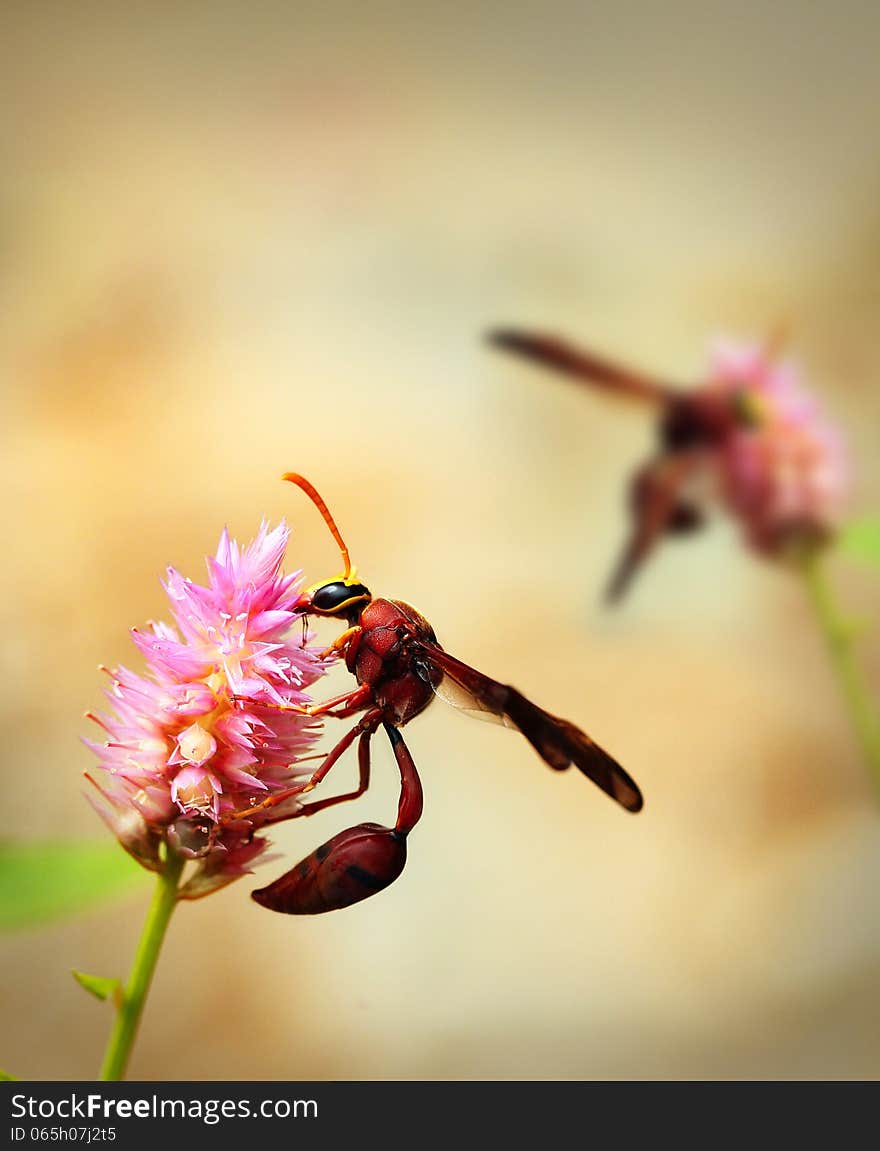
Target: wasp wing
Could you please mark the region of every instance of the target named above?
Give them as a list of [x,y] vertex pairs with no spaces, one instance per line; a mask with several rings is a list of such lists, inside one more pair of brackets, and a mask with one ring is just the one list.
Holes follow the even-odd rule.
[[641,809],[643,801],[639,788],[617,761],[572,723],[552,715],[534,704],[513,687],[501,684],[452,656],[435,644],[422,641],[421,645],[429,670],[440,669],[445,677],[435,685],[435,692],[455,705],[480,718],[494,719],[521,732],[549,766],[555,770],[564,770],[573,765],[625,808],[635,813]]
[[530,360],[586,384],[611,391],[663,407],[680,396],[681,390],[645,374],[614,363],[552,335],[526,332],[515,329],[500,329],[489,333],[488,340],[492,345]]
[[629,537],[607,587],[605,596],[608,603],[620,600],[634,576],[665,534],[693,530],[701,524],[701,511],[684,497],[684,490],[689,480],[699,471],[704,457],[700,451],[686,452],[682,451],[661,456],[649,462],[634,476],[632,508],[633,523]]
[[445,703],[474,718],[487,722],[507,727],[512,730],[518,730],[513,721],[503,714],[491,708],[449,675],[443,674],[436,683],[431,684],[435,695]]

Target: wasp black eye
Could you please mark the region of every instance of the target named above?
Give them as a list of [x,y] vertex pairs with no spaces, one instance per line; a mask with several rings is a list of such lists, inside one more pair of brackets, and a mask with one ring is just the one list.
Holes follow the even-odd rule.
[[369,602],[372,597],[370,591],[362,584],[348,584],[342,581],[336,581],[324,585],[316,590],[312,597],[311,604],[311,609],[322,614],[332,615],[343,614],[348,609],[357,604]]

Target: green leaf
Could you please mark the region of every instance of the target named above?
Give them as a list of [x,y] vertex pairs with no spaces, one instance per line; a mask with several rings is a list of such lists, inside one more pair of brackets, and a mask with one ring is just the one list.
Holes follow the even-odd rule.
[[0,1070],[0,1082],[5,1081],[7,1082],[18,1081],[17,1077],[16,1077],[1,1069]]
[[880,567],[880,518],[874,517],[867,517],[862,519],[853,521],[845,525],[838,537],[838,547],[847,554]]
[[145,873],[116,842],[110,840],[70,842],[0,842],[0,930],[32,926],[75,914],[108,899],[120,896],[144,879]]
[[118,1007],[121,1003],[122,989],[121,981],[117,978],[95,976],[73,970],[72,974],[75,980],[86,990],[102,1001],[111,997]]

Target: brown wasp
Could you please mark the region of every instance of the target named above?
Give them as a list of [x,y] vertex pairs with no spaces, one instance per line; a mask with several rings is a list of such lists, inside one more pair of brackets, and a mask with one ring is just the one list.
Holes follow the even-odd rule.
[[659,448],[656,454],[634,474],[630,490],[633,530],[605,591],[609,601],[620,599],[640,567],[663,536],[690,533],[703,526],[704,516],[694,491],[712,452],[738,427],[749,426],[756,420],[746,391],[723,394],[709,389],[687,390],[638,371],[617,364],[553,336],[505,329],[489,333],[490,344],[538,363],[590,387],[606,390],[653,407],[659,414]]
[[[343,573],[304,592],[304,614],[341,619],[347,626],[325,654],[341,655],[358,683],[351,691],[304,710],[312,716],[360,717],[327,755],[304,789],[314,790],[353,742],[358,742],[359,784],[355,791],[305,805],[298,814],[309,814],[363,794],[370,782],[370,741],[380,726],[385,729],[400,771],[401,789],[397,818],[393,828],[367,822],[340,832],[268,886],[251,893],[263,907],[287,914],[313,914],[347,907],[390,885],[406,865],[407,837],[422,815],[422,791],[418,773],[400,730],[439,696],[476,714],[495,719],[521,732],[550,767],[560,772],[573,765],[628,811],[639,812],[643,802],[639,788],[621,766],[578,727],[541,709],[514,688],[499,683],[448,654],[439,644],[432,627],[420,613],[402,601],[373,597],[369,589],[358,580],[345,543],[327,507],[311,483],[298,474],[289,473],[283,477],[303,489],[319,510],[342,553]],[[281,792],[232,818],[245,818],[257,808],[272,807],[290,797],[291,792]]]

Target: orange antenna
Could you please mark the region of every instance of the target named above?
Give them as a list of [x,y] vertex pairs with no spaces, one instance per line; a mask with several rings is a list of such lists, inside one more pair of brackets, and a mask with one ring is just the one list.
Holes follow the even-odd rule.
[[351,574],[352,566],[348,549],[330,512],[325,502],[312,484],[302,476],[296,473],[290,472],[281,477],[286,481],[293,483],[306,493],[318,509],[340,549],[344,566],[344,580],[348,580]]

